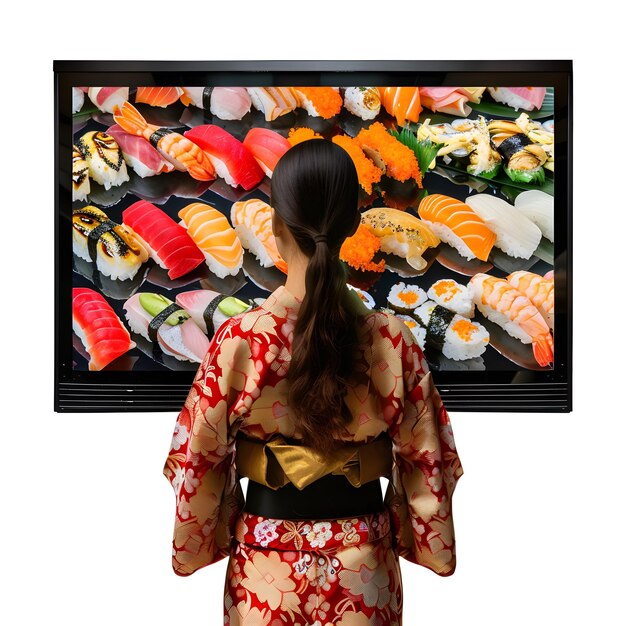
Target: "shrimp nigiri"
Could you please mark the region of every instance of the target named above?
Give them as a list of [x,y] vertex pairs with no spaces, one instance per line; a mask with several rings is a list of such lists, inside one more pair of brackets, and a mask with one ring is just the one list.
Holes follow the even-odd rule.
[[507,281],[514,287],[526,295],[537,308],[553,331],[554,329],[554,282],[539,275],[528,271],[515,271],[507,276]]
[[470,284],[474,301],[481,313],[508,332],[508,334],[518,339],[523,343],[532,343],[533,353],[540,366],[547,366],[554,361],[552,336],[549,327],[539,311],[529,298],[504,279],[482,273],[478,273],[471,278]]
[[121,108],[116,106],[114,117],[115,122],[127,133],[145,137],[178,171],[187,171],[194,179],[206,181],[216,179],[215,171],[208,157],[200,147],[182,135],[166,128],[160,128],[154,125],[149,124],[131,103],[125,100]]

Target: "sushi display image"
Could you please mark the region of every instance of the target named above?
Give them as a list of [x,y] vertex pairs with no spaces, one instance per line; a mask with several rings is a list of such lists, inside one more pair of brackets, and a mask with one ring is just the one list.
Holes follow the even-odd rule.
[[227,319],[256,307],[287,278],[288,264],[280,255],[271,225],[271,178],[278,161],[297,143],[310,140],[330,140],[348,153],[358,174],[360,223],[354,235],[345,240],[339,255],[351,287],[368,308],[399,317],[412,332],[433,370],[552,370],[554,362],[555,302],[554,257],[554,95],[551,87],[432,87],[319,86],[267,87],[138,85],[125,87],[73,87],[72,209],[74,369],[88,371],[133,369],[145,371],[194,370],[206,352],[211,338]]

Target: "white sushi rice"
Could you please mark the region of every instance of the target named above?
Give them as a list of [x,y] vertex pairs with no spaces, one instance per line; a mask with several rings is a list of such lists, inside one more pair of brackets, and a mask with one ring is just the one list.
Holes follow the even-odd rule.
[[85,94],[82,90],[76,87],[72,87],[72,113],[74,114],[78,112],[83,107]]
[[374,88],[347,87],[344,93],[344,102],[343,102],[345,109],[354,115],[364,120],[370,120],[375,118],[380,112],[380,100],[377,107],[373,108],[368,108],[364,103],[364,96],[368,93],[362,90],[365,89],[376,89]]
[[542,232],[537,225],[516,208],[500,198],[487,194],[482,193],[468,196],[464,202],[471,207],[487,225],[489,229],[496,233],[496,241],[494,245],[510,256],[527,259],[531,257],[539,244],[542,236]]
[[136,174],[142,178],[152,177],[158,173],[154,169],[148,167],[138,159],[131,155],[124,152],[123,156],[125,163],[134,170]]
[[418,324],[413,317],[406,315],[401,314],[397,314],[394,316],[403,321],[412,333],[421,349],[424,350],[426,345],[426,328]]
[[[428,299],[425,291],[417,285],[408,285],[403,282],[399,282],[392,286],[387,297],[388,303],[391,308],[403,311],[413,311]],[[402,299],[399,295],[403,292],[412,292],[415,296],[415,302],[411,304]]]
[[467,286],[462,285],[451,279],[442,279],[434,283],[427,292],[428,298],[434,301],[438,304],[464,317],[471,318],[474,316],[474,304],[471,293]]
[[129,226],[126,224],[122,225],[136,238],[139,243],[143,245],[148,252],[150,256],[162,269],[167,270],[169,269],[153,248],[137,233]]
[[519,194],[515,200],[515,208],[521,212],[534,223],[539,227],[542,233],[549,241],[554,242],[554,197],[540,190],[527,190]]
[[224,179],[226,183],[233,187],[237,187],[237,186],[225,163],[214,155],[207,151],[204,151],[204,153],[208,158],[212,164],[217,174],[220,178]]
[[505,315],[495,310],[479,301],[474,300],[478,309],[486,318],[495,323],[506,331],[511,336],[519,340],[525,344],[531,343],[531,338],[519,325],[512,321]]
[[511,92],[507,88],[501,87],[487,87],[490,94],[495,101],[504,104],[513,108],[517,111],[519,108],[529,111],[535,109],[534,105],[524,98]]
[[244,224],[235,224],[233,220],[233,215],[231,211],[231,221],[234,225],[235,230],[240,240],[243,247],[253,254],[254,254],[261,266],[266,268],[269,267],[274,266],[274,262],[261,241],[259,241],[254,232],[254,231]]
[[[161,339],[159,346],[164,354],[170,355],[180,361],[201,362],[195,354],[185,345],[182,333],[182,326],[190,321],[193,325],[193,320],[188,320],[182,324],[177,324],[172,326],[168,324],[161,324],[156,335]],[[167,346],[172,346],[171,351]]]
[[440,223],[422,219],[423,222],[430,227],[433,232],[443,241],[458,251],[461,256],[469,260],[477,257],[462,239],[456,235],[447,225]]
[[370,309],[375,309],[375,301],[373,297],[366,291],[354,286],[347,284],[347,286],[350,290],[354,291],[365,305],[367,307]]
[[309,98],[302,92],[296,88],[295,89],[300,103],[299,106],[305,109],[308,114],[313,117],[317,117],[321,116]]

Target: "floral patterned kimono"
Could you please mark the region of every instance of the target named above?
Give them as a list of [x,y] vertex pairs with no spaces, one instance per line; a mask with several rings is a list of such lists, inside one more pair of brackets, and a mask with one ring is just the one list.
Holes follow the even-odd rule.
[[297,626],[400,626],[402,621],[402,588],[398,556],[425,567],[444,577],[453,573],[456,565],[454,528],[451,505],[452,494],[463,471],[456,449],[449,417],[433,384],[424,356],[408,327],[394,316],[368,309],[351,289],[351,305],[359,312],[360,356],[346,401],[354,417],[345,441],[367,443],[386,430],[393,442],[393,462],[383,512],[349,518],[318,520],[281,520],[266,518],[243,511],[245,500],[234,461],[237,432],[264,441],[278,435],[294,439],[300,438],[287,405],[287,374],[294,325],[301,300],[282,286],[272,292],[261,306],[230,318],[219,328],[196,375],[186,401],[176,421],[171,447],[163,470],[176,495],[172,566],[176,575],[187,576],[228,556],[224,600],[224,624],[231,626],[276,626],[288,623]]

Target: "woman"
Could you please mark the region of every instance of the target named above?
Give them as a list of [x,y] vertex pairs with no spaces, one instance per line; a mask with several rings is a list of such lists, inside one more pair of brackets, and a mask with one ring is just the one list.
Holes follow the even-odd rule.
[[[278,248],[289,267],[287,282],[272,292],[261,306],[230,318],[219,328],[200,367],[177,422],[164,472],[177,496],[172,568],[182,577],[229,556],[224,593],[224,624],[231,626],[273,626],[286,623],[301,626],[401,625],[403,598],[398,556],[448,577],[456,566],[451,497],[463,470],[457,454],[449,417],[431,380],[426,361],[409,328],[394,316],[368,309],[357,294],[346,286],[346,275],[337,255],[345,238],[355,233],[360,221],[357,172],[347,152],[330,141],[316,138],[293,146],[277,163],[271,184],[272,225]],[[383,501],[379,479],[383,475],[390,481]],[[238,479],[248,476],[248,490],[245,499]]]

